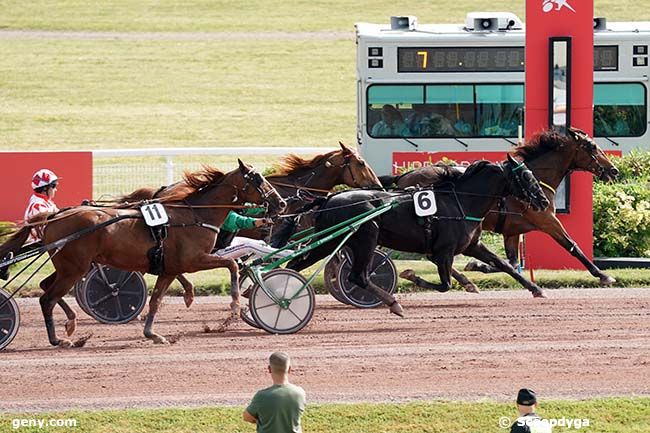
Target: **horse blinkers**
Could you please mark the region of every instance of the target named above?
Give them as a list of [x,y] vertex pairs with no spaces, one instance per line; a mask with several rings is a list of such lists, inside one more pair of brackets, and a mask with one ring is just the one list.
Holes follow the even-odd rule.
[[540,185],[530,169],[526,166],[524,162],[518,162],[508,154],[509,165],[511,176],[511,184],[515,184],[521,199],[524,198],[528,205],[537,211],[544,211],[550,204]]

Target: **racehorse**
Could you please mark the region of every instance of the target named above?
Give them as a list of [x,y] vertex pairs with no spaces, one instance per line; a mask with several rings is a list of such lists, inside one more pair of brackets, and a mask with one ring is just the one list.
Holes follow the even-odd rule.
[[[219,227],[231,209],[240,207],[246,202],[264,204],[272,212],[282,211],[286,204],[269,183],[250,167],[239,161],[239,167],[226,174],[207,166],[201,171],[185,174],[183,190],[159,199],[168,216],[167,234],[163,244],[163,267],[158,276],[149,304],[149,313],[145,321],[144,335],[156,343],[167,343],[166,338],[153,332],[153,322],[161,301],[174,278],[181,273],[224,267],[229,269],[231,276],[232,315],[239,314],[238,264],[232,259],[219,257],[211,254]],[[57,338],[52,315],[53,308],[79,279],[86,273],[92,262],[103,264],[129,271],[147,272],[150,268],[149,251],[157,244],[137,205],[125,205],[120,207],[96,207],[84,206],[67,209],[55,214],[40,214],[31,219],[0,248],[0,257],[4,255],[18,244],[22,245],[29,234],[31,224],[44,223],[43,244],[48,245],[74,234],[83,232],[83,236],[65,242],[50,253],[55,272],[40,282],[44,292],[40,301],[50,343],[55,346],[72,347],[71,341]],[[74,330],[76,317],[70,318],[65,328],[69,336]]]
[[[540,230],[548,234],[582,263],[594,277],[599,278],[601,285],[612,285],[616,280],[605,274],[587,258],[573,239],[568,234],[555,214],[555,196],[556,190],[562,179],[574,170],[582,170],[590,172],[603,181],[612,181],[618,174],[618,170],[594,141],[582,130],[570,127],[565,135],[549,129],[534,135],[528,142],[514,148],[513,155],[523,160],[543,186],[551,205],[543,212],[532,211],[519,201],[511,197],[497,204],[483,221],[482,229],[503,234],[506,254],[509,262],[516,269],[518,265],[518,253],[519,235],[534,230]],[[398,177],[382,177],[383,183],[393,183],[399,188],[428,183],[436,170],[434,166],[419,169]],[[498,272],[494,267],[470,261],[465,270],[479,270],[485,272]],[[476,286],[463,275],[454,270],[454,277],[469,291],[477,291]],[[418,284],[418,278],[412,270],[404,270],[402,276]]]
[[[353,188],[372,187],[381,188],[381,183],[372,169],[357,152],[339,141],[340,149],[316,156],[311,159],[304,159],[294,154],[290,154],[284,157],[276,168],[276,172],[266,176],[267,181],[273,186],[287,203],[286,213],[295,213],[308,202],[316,197],[326,196],[336,185],[343,184]],[[116,203],[133,202],[154,198],[163,198],[170,194],[174,194],[176,190],[187,188],[182,182],[174,184],[157,190],[153,188],[141,188],[128,195],[116,199]],[[193,285],[185,276],[179,274],[178,279],[184,289],[184,298],[187,308],[192,304],[194,296]],[[262,229],[250,229],[240,231],[240,236],[256,239],[262,239],[264,234]],[[218,239],[219,247],[229,244],[234,235],[227,232],[220,232]],[[283,227],[287,227],[283,219],[279,219],[274,226],[273,230],[281,231]],[[303,219],[300,223],[301,227],[310,227],[314,224],[312,220]],[[288,230],[295,229],[293,224]]]
[[[368,277],[369,265],[377,244],[396,250],[426,254],[429,260],[437,265],[441,284],[429,284],[434,290],[447,291],[451,286],[451,270],[454,256],[460,254],[470,255],[492,264],[510,275],[527,288],[537,297],[544,297],[543,290],[520,275],[506,262],[502,260],[480,242],[481,223],[486,214],[501,197],[512,195],[525,202],[534,209],[541,210],[547,208],[549,203],[538,182],[523,163],[518,163],[508,154],[508,160],[498,165],[480,161],[470,165],[464,173],[450,169],[441,174],[435,186],[437,213],[433,217],[425,218],[418,217],[415,212],[414,200],[409,192],[393,192],[361,190],[347,191],[328,197],[317,212],[315,230],[319,232],[391,201],[398,200],[399,205],[362,226],[345,243],[352,250],[353,262],[349,278],[351,282],[370,291],[390,307],[390,311],[401,316],[403,310],[394,297],[372,283]],[[301,270],[326,257],[338,243],[334,240],[314,250],[310,254],[296,258],[287,265],[292,269]]]

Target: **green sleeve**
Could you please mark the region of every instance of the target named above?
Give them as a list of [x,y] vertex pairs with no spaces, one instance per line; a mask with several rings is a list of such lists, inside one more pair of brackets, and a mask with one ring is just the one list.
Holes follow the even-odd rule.
[[259,412],[261,401],[260,392],[256,393],[252,400],[246,409],[248,413],[256,418],[259,418]]
[[223,231],[231,232],[235,232],[242,229],[249,229],[255,227],[255,219],[253,218],[241,216],[234,212],[230,211],[221,227]]

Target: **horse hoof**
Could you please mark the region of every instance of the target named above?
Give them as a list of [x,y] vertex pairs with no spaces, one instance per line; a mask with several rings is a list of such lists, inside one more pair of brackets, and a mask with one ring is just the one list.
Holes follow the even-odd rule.
[[606,275],[605,275],[600,278],[600,285],[603,286],[610,286],[616,283],[616,279],[610,276]]
[[539,289],[533,292],[532,293],[534,298],[547,298],[545,291],[541,290],[543,289]]
[[410,281],[414,282],[416,276],[415,272],[411,269],[406,269],[399,274],[399,277]]
[[74,333],[76,329],[77,323],[76,319],[71,319],[73,320],[66,321],[65,324],[65,329],[68,336],[70,336]]
[[170,343],[169,342],[165,337],[157,335],[154,335],[152,339],[155,345],[156,344],[161,344],[165,345]]
[[473,283],[469,283],[464,286],[465,287],[465,291],[469,293],[480,293],[480,291],[477,286]]
[[470,261],[469,261],[464,268],[464,271],[479,271],[480,269],[479,264],[474,260]]
[[400,304],[396,301],[390,306],[390,308],[389,309],[391,313],[398,315],[400,317],[404,318],[403,309]]
[[185,292],[183,296],[185,305],[186,305],[186,308],[188,308],[192,305],[194,298],[194,294]]
[[60,339],[57,347],[65,349],[73,348],[74,347],[74,343],[73,345],[72,341],[65,339]]

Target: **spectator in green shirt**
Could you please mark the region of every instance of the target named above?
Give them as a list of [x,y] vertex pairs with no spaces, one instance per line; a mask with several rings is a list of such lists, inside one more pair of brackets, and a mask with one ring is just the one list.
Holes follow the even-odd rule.
[[300,387],[289,383],[289,375],[291,371],[291,364],[289,356],[282,352],[275,352],[270,356],[268,368],[273,384],[272,386],[261,390],[257,392],[248,406],[243,413],[243,420],[257,425],[257,433],[302,433],[301,418],[305,408],[305,391]]

